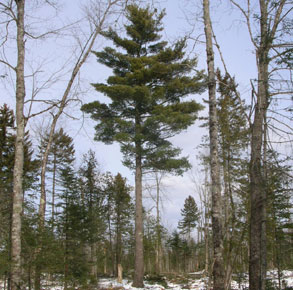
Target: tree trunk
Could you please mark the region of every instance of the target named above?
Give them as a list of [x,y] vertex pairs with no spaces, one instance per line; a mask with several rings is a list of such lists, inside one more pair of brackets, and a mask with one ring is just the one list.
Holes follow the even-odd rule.
[[108,258],[107,260],[108,255],[107,254],[107,250],[105,246],[104,251],[104,275],[107,275],[107,264]]
[[[267,261],[267,235],[266,231],[267,227],[267,210],[266,212],[267,204],[267,189],[268,191],[267,182],[267,131],[267,127],[266,110],[264,113],[264,130],[263,139],[264,137],[263,143],[264,141],[263,148],[263,173],[264,187],[262,193],[262,208],[261,237],[261,283],[262,287],[261,290],[266,290],[266,283]],[[267,109],[267,97],[266,99],[265,110]]]
[[144,265],[143,248],[143,220],[142,216],[143,212],[142,207],[142,175],[141,152],[140,154],[141,148],[140,144],[136,144],[136,160],[135,183],[135,194],[136,198],[135,205],[136,209],[135,222],[135,268],[133,286],[139,288],[143,288]]
[[265,240],[264,224],[265,222],[264,216],[265,212],[264,183],[262,161],[262,156],[263,128],[268,96],[268,42],[267,35],[268,31],[267,22],[268,21],[267,6],[264,0],[260,0],[261,19],[260,23],[261,29],[260,44],[257,51],[258,75],[258,86],[257,99],[253,124],[252,125],[251,150],[250,171],[250,247],[249,270],[249,290],[261,290],[265,289],[265,271],[264,266],[266,258],[265,253],[261,248],[267,246],[262,244]]
[[111,209],[110,202],[108,199],[108,221],[109,238],[109,246],[111,258],[111,266],[112,264],[111,271],[111,275],[114,275],[116,273],[115,260],[115,255],[113,247],[112,235],[111,222],[111,212],[110,207]]
[[262,221],[263,203],[262,196],[263,184],[261,160],[262,139],[263,131],[263,111],[264,107],[262,89],[259,84],[259,89],[254,121],[252,128],[251,154],[250,169],[250,249],[249,272],[249,276],[250,290],[258,290],[262,289],[261,284],[261,243]]
[[91,254],[90,260],[91,258],[90,267],[90,271],[91,283],[96,284],[97,280],[97,243],[95,242],[94,241],[91,245],[90,256]]
[[216,84],[214,66],[214,54],[212,45],[212,29],[209,11],[209,0],[203,0],[204,22],[206,41],[207,64],[208,68],[208,72],[209,106],[209,118],[210,152],[210,160],[211,180],[212,186],[211,190],[212,198],[212,218],[213,240],[214,259],[213,274],[213,290],[224,290],[225,279],[223,256],[223,246],[222,211],[221,195],[220,174],[218,156],[218,136],[216,102]]
[[117,266],[118,271],[117,280],[118,283],[122,283],[122,279],[123,277],[122,273],[123,269],[121,264],[119,263]]
[[119,283],[122,283],[122,267],[121,263],[122,253],[122,226],[121,213],[120,206],[119,204],[117,211],[116,233],[116,255],[117,279]]
[[156,274],[160,274],[161,269],[160,265],[161,261],[160,262],[161,250],[161,239],[160,220],[160,210],[159,206],[160,198],[160,182],[159,177],[157,172],[155,176],[156,178],[156,189],[157,193],[156,198],[156,232],[157,236],[156,247],[156,253],[155,268]]
[[24,11],[25,1],[23,0],[16,1],[17,7],[17,43],[18,55],[16,71],[16,124],[17,128],[16,131],[15,154],[13,180],[13,208],[12,217],[11,240],[11,290],[22,289],[21,282],[21,219],[23,203],[23,174],[24,152],[24,144],[25,122],[23,113],[25,94],[24,67],[25,52],[24,41]]
[[55,215],[55,192],[56,182],[56,178],[57,162],[56,151],[55,149],[54,155],[53,166],[53,170],[52,191],[52,222],[52,230],[54,233],[54,225],[55,219],[54,221]]

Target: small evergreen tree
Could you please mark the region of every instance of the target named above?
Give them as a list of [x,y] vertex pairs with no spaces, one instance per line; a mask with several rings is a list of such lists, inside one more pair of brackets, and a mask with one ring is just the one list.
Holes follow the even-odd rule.
[[185,200],[183,209],[181,209],[182,220],[180,221],[179,222],[178,228],[181,229],[182,234],[187,234],[188,238],[189,241],[190,239],[190,235],[192,231],[196,226],[197,223],[199,219],[199,211],[196,203],[193,197],[192,196],[188,196]]
[[68,165],[62,169],[60,177],[62,182],[62,188],[61,201],[58,206],[62,208],[61,212],[58,216],[58,227],[61,238],[63,242],[63,252],[64,262],[63,266],[64,280],[64,289],[68,289],[68,286],[74,287],[86,283],[89,276],[88,274],[90,269],[88,263],[85,263],[86,259],[86,255],[84,251],[84,246],[86,242],[86,236],[88,235],[86,226],[86,217],[82,205],[82,198],[78,186],[78,180],[73,168],[72,165]]
[[218,96],[217,103],[219,160],[221,168],[223,189],[223,219],[224,241],[223,245],[224,249],[223,255],[225,266],[225,279],[226,283],[230,283],[233,272],[237,269],[235,256],[239,256],[241,252],[242,248],[246,248],[248,243],[246,221],[248,221],[248,208],[247,204],[248,198],[248,182],[249,178],[248,174],[249,170],[248,161],[248,149],[250,131],[246,115],[246,106],[241,102],[235,81],[229,74],[222,75],[218,69],[216,73],[218,84]]
[[131,221],[133,217],[133,205],[131,202],[130,190],[132,189],[128,186],[125,179],[124,179],[119,172],[114,178],[112,177],[108,179],[108,183],[106,187],[105,192],[111,204],[111,220],[114,227],[115,237],[115,252],[116,262],[115,272],[117,276],[118,270],[118,265],[122,265],[123,241],[123,237],[127,232],[129,228]]
[[86,254],[86,260],[90,268],[90,278],[92,283],[95,283],[97,279],[97,253],[98,247],[97,243],[102,240],[105,233],[106,222],[104,216],[106,212],[104,207],[105,195],[101,187],[101,178],[95,154],[91,149],[86,155],[84,155],[82,164],[79,169],[79,186],[81,194],[81,206],[83,209],[85,218],[84,223],[84,233],[85,245],[84,250]]
[[[61,171],[74,161],[74,156],[75,152],[73,144],[73,139],[69,135],[65,133],[63,128],[61,128],[55,133],[54,133],[52,145],[49,153],[47,165],[47,173],[49,173],[51,178],[47,178],[48,180],[52,180],[51,195],[52,193],[51,204],[51,217],[52,227],[54,230],[55,208],[55,199],[58,198],[58,186],[60,190],[60,181]],[[49,136],[47,134],[41,142],[40,149],[39,147],[40,153],[41,157],[44,150],[45,150],[47,145]]]
[[168,246],[170,247],[171,251],[171,256],[170,258],[172,267],[177,271],[180,271],[180,260],[182,252],[182,247],[183,241],[181,238],[177,230],[173,231],[169,239],[168,240]]

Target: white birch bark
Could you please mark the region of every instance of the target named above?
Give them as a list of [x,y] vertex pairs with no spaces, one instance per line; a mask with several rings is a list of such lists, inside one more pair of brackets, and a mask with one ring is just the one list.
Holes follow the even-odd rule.
[[216,84],[214,62],[214,55],[212,37],[212,29],[209,8],[209,0],[204,0],[203,5],[204,23],[206,42],[207,63],[208,71],[208,80],[209,102],[209,126],[210,148],[210,160],[211,182],[212,208],[212,218],[213,240],[214,261],[213,270],[213,290],[225,290],[225,281],[223,254],[223,232],[221,192],[220,173],[218,155],[218,126],[217,121],[216,98]]
[[11,240],[11,257],[12,261],[11,268],[11,290],[21,289],[21,220],[23,204],[23,174],[24,152],[24,144],[25,122],[23,111],[24,106],[25,94],[24,66],[25,56],[24,33],[24,14],[25,0],[16,0],[17,8],[17,56],[16,77],[16,131],[15,154],[13,180],[13,208],[12,217]]

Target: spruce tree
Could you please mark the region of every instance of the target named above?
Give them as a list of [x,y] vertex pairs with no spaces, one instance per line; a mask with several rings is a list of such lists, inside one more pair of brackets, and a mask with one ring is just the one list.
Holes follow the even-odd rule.
[[173,265],[173,269],[177,271],[178,272],[180,272],[180,264],[182,251],[182,247],[183,241],[181,238],[179,233],[176,230],[172,232],[172,233],[168,240],[168,245],[170,248],[172,252],[171,253],[171,264]]
[[62,168],[60,176],[62,187],[62,192],[60,196],[60,200],[59,207],[63,210],[57,215],[58,219],[58,227],[60,236],[63,242],[63,255],[64,289],[69,289],[69,286],[75,287],[86,283],[89,271],[89,265],[85,263],[86,257],[84,250],[87,234],[86,221],[85,223],[86,217],[82,206],[82,200],[78,185],[78,180],[72,164],[68,164]]
[[95,283],[97,279],[97,243],[102,239],[105,232],[105,223],[104,219],[105,211],[104,205],[105,195],[101,187],[101,178],[95,154],[91,149],[86,155],[84,155],[82,164],[79,169],[79,185],[81,193],[81,203],[84,213],[84,239],[85,241],[84,250],[86,254],[86,261],[90,268],[90,277],[91,283]]
[[[56,210],[55,205],[55,200],[61,197],[63,188],[61,175],[64,170],[71,166],[72,167],[75,159],[74,154],[75,153],[73,144],[73,140],[70,136],[66,134],[62,128],[60,128],[59,131],[54,134],[53,139],[53,144],[50,152],[49,153],[48,171],[46,172],[51,174],[52,185],[51,214],[51,225],[52,231],[54,231]],[[38,230],[38,247],[35,252],[39,253],[36,255],[35,274],[34,279],[35,277],[34,285],[36,289],[41,289],[41,274],[44,263],[43,261],[50,252],[43,243],[47,243],[46,242],[44,234],[46,234],[46,229],[42,219],[39,218]],[[39,149],[39,157],[43,159],[43,152],[47,146],[48,140],[48,134],[46,134],[41,142]],[[47,201],[45,196],[41,198],[39,208],[39,216],[40,218],[40,210],[46,210]],[[47,176],[47,180],[49,180],[49,176]]]
[[191,231],[195,228],[197,223],[199,219],[199,213],[197,205],[193,197],[191,196],[187,196],[189,197],[185,199],[184,207],[181,211],[182,219],[179,223],[178,228],[181,229],[181,233],[187,234],[188,238],[189,242],[190,241],[190,237]]
[[229,287],[233,273],[236,269],[234,256],[240,255],[241,251],[240,245],[246,248],[248,242],[246,238],[247,232],[246,225],[248,206],[247,208],[248,189],[247,191],[248,181],[248,160],[247,151],[250,131],[245,113],[246,107],[240,100],[236,82],[227,72],[223,77],[218,69],[216,73],[218,82],[217,117],[218,117],[219,157],[221,168],[223,184],[223,210],[224,250],[223,255],[225,263],[225,287]]
[[108,176],[105,192],[107,196],[108,201],[111,205],[110,213],[113,226],[114,226],[115,238],[115,253],[116,261],[115,273],[118,274],[118,267],[122,265],[123,242],[123,235],[125,235],[130,225],[133,214],[133,205],[131,202],[130,190],[132,189],[126,184],[126,179],[122,177],[119,172],[115,177]]
[[13,111],[9,109],[5,103],[0,109],[0,222],[1,226],[0,237],[0,245],[2,250],[0,256],[0,267],[1,269],[0,274],[2,277],[5,275],[9,281],[10,272],[9,268],[10,258],[10,231],[11,225],[12,203],[13,176],[14,154],[14,144],[15,140],[14,129],[14,118]]
[[[51,192],[52,196],[51,201],[51,217],[52,227],[54,230],[55,208],[55,198],[59,196],[57,196],[58,191],[57,189],[60,184],[60,179],[61,171],[74,161],[74,156],[75,152],[73,144],[73,139],[65,132],[63,128],[60,128],[55,134],[54,132],[53,140],[49,154],[48,158],[47,167],[47,172],[51,174],[52,186]],[[49,137],[47,133],[41,142],[40,148],[39,148],[41,157],[43,154],[44,149],[45,151],[48,141]]]
[[186,43],[185,39],[179,41],[172,47],[167,47],[167,42],[161,40],[162,20],[165,14],[164,12],[159,13],[148,8],[140,8],[136,5],[128,5],[126,15],[128,22],[125,26],[126,33],[125,37],[119,35],[112,29],[105,33],[105,37],[112,41],[118,49],[107,47],[102,52],[95,52],[98,61],[113,70],[113,75],[107,79],[107,84],[101,83],[94,84],[95,89],[108,97],[111,101],[106,103],[96,101],[82,106],[83,111],[90,114],[93,119],[97,121],[95,140],[109,144],[116,142],[120,143],[124,159],[124,164],[135,171],[136,221],[136,248],[134,286],[143,288],[143,258],[142,201],[142,172],[147,169],[155,169],[175,172],[180,174],[185,169],[190,166],[186,158],[178,158],[181,149],[174,148],[168,139],[184,130],[196,120],[198,111],[203,107],[194,101],[182,101],[183,98],[191,94],[202,92],[204,87],[204,76],[202,72],[197,72],[194,77],[188,76],[191,71],[193,72],[196,65],[196,59],[189,59],[184,57],[184,50]]

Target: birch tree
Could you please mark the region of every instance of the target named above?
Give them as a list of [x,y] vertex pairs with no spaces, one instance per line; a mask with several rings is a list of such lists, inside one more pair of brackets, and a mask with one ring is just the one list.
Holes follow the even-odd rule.
[[216,80],[214,64],[214,56],[212,36],[212,27],[209,9],[209,0],[204,0],[203,3],[204,26],[206,42],[207,65],[208,69],[208,80],[209,102],[209,127],[210,149],[210,160],[211,182],[212,212],[213,247],[214,254],[213,267],[213,289],[218,290],[225,289],[225,280],[223,254],[223,230],[222,211],[221,194],[220,171],[218,153],[218,128],[217,119],[216,96]]
[[[16,108],[15,110],[17,130],[16,128],[15,155],[13,177],[13,206],[12,215],[11,238],[11,290],[21,289],[21,217],[22,213],[23,181],[24,148],[25,122],[23,111],[24,108],[25,92],[24,65],[25,61],[25,32],[24,28],[25,23],[24,19],[25,9],[25,0],[18,0],[16,1],[6,1],[0,4],[0,13],[4,16],[3,19],[7,19],[7,27],[14,24],[16,28],[16,41],[17,49],[16,64],[12,64],[8,62],[4,58],[0,58],[0,62],[12,70],[15,75],[15,88]],[[4,37],[1,37],[1,46],[3,46],[6,40]]]

